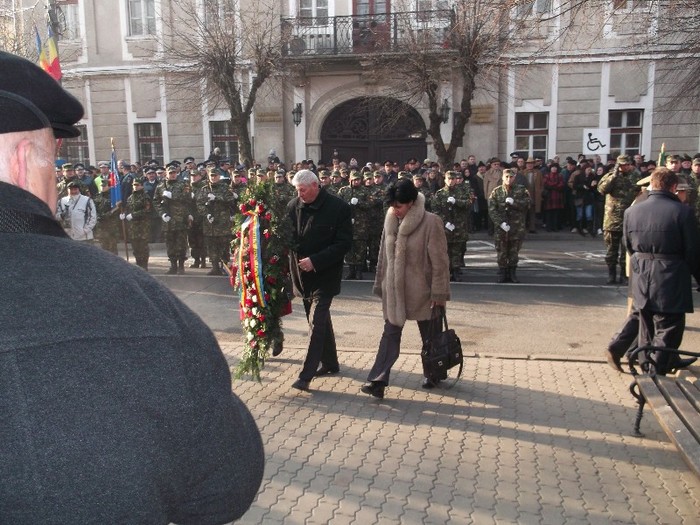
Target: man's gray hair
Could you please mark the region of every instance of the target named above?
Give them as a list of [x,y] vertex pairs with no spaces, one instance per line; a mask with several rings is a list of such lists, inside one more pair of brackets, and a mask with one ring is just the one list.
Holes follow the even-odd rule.
[[309,170],[299,170],[294,176],[292,180],[292,184],[296,187],[301,186],[316,185],[320,185],[318,177],[311,171]]

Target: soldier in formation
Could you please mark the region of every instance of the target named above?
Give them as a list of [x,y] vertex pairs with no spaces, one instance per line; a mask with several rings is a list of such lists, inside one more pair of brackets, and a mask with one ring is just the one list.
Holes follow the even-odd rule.
[[118,256],[118,242],[123,237],[122,232],[122,223],[119,218],[119,212],[121,208],[121,202],[112,207],[111,194],[108,180],[103,179],[101,185],[101,190],[94,199],[97,215],[97,223],[95,229],[95,236],[102,248]]
[[128,198],[126,207],[120,215],[120,219],[127,222],[129,226],[129,235],[137,265],[146,270],[148,269],[148,264],[150,252],[149,247],[151,220],[153,213],[153,205],[150,197],[144,189],[143,180],[140,176],[133,180],[132,186],[133,190]]
[[509,168],[502,171],[502,184],[493,189],[488,201],[488,208],[489,216],[494,225],[494,237],[497,254],[498,274],[497,283],[513,282],[519,283],[516,272],[519,257],[519,252],[526,233],[526,224],[527,216],[531,203],[531,198],[527,189],[522,185],[515,183],[516,174]]
[[352,212],[353,238],[352,248],[346,255],[346,262],[349,268],[345,279],[362,279],[362,269],[366,261],[370,224],[370,214],[372,203],[370,195],[362,183],[364,177],[358,172],[354,170],[350,176],[350,185],[342,187],[338,192],[338,197],[350,205]]
[[166,274],[185,274],[184,263],[187,258],[188,243],[187,238],[188,229],[193,219],[192,210],[192,196],[189,182],[178,179],[179,169],[172,165],[167,168],[167,179],[159,184],[156,190],[154,199],[157,211],[163,222],[163,231],[170,267]]
[[231,186],[221,181],[221,173],[218,168],[214,167],[208,169],[209,182],[200,189],[196,196],[197,211],[203,219],[203,229],[205,245],[212,267],[207,275],[228,275],[223,266],[230,253],[230,244],[232,237],[232,207],[234,203],[233,193]]

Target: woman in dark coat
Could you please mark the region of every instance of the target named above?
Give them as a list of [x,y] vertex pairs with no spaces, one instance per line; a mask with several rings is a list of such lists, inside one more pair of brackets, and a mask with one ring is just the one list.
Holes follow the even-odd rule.
[[548,231],[560,231],[561,227],[559,219],[560,211],[564,209],[564,190],[565,184],[562,176],[559,172],[559,165],[555,163],[550,166],[550,172],[546,174],[543,180],[543,187],[545,191],[545,195],[543,199],[544,220]]

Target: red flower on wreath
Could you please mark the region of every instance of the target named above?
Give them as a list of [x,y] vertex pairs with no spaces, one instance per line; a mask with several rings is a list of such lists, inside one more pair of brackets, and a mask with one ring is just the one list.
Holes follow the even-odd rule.
[[255,206],[257,201],[253,198],[251,198],[248,202],[251,207]]
[[265,210],[262,204],[261,204],[257,206],[257,210],[256,210],[259,215],[261,215]]
[[271,215],[269,212],[264,216],[265,220],[270,221],[271,219]]
[[257,331],[257,336],[260,337],[264,337],[265,335],[265,331],[261,329]]

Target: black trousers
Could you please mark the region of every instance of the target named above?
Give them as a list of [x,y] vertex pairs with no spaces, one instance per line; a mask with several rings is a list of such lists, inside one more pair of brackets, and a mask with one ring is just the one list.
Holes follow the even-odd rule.
[[307,354],[299,379],[306,381],[311,381],[320,363],[332,368],[338,366],[337,350],[330,311],[333,296],[319,293],[303,299],[304,306],[309,327],[309,341]]
[[632,308],[620,331],[615,334],[608,346],[608,350],[614,355],[621,358],[628,352],[638,348],[638,340],[640,325],[639,312],[636,308]]
[[[681,346],[685,325],[685,313],[666,313],[652,312],[645,309],[640,310],[639,343],[640,346],[649,345],[677,349]],[[657,373],[665,374],[669,368],[673,368],[679,357],[665,352],[656,352],[655,359],[657,363]]]
[[[385,325],[374,364],[368,375],[368,381],[380,382],[388,386],[391,369],[397,360],[400,354],[400,345],[402,336],[403,326],[397,326],[392,324],[385,320]],[[430,325],[430,320],[418,321],[417,322],[422,341],[424,341],[429,337]]]

